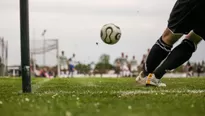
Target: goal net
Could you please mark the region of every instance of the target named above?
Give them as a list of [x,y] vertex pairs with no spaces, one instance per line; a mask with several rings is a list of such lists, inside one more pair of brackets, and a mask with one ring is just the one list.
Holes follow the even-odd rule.
[[48,39],[44,40],[31,40],[30,43],[30,48],[31,60],[31,64],[32,68],[31,69],[34,73],[37,70],[42,70],[46,68],[46,70],[51,70],[56,73],[55,74],[55,75],[59,75],[59,71],[58,54],[59,54],[58,39]]

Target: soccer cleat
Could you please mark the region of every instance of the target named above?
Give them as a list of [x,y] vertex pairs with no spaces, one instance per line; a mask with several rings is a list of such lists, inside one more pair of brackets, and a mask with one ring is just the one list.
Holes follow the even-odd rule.
[[137,81],[135,82],[142,85],[146,85],[146,79],[147,78],[143,77],[143,71],[141,71],[138,76],[137,76],[135,80]]
[[149,74],[146,79],[146,86],[153,86],[162,87],[166,87],[166,84],[161,82],[160,83],[160,79],[157,79],[154,74]]

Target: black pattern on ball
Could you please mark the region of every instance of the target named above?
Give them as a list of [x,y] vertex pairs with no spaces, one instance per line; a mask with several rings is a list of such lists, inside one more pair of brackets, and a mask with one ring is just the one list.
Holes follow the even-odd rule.
[[102,39],[103,36],[103,30],[101,30],[100,35]]
[[[111,36],[113,32],[113,31],[112,27],[107,27],[105,31],[106,33],[105,32],[106,36],[105,34],[105,43],[110,44],[112,44]],[[111,32],[108,36],[108,31],[110,28]],[[109,42],[106,41],[108,39],[109,39]],[[107,38],[107,37],[108,37],[109,38]]]
[[111,45],[112,43],[112,45],[116,43],[120,40],[121,36],[121,32],[120,27],[117,26],[111,23],[109,24],[107,24],[102,27],[100,37],[101,35],[101,39],[102,39],[104,43],[109,44]]
[[117,41],[121,38],[121,34],[119,33],[117,33],[115,37],[115,38]]

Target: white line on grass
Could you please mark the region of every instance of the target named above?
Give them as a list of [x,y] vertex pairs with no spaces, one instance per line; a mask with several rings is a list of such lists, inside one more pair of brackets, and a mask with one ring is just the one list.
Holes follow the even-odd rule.
[[136,95],[139,94],[163,94],[161,95],[166,94],[174,93],[172,94],[176,93],[181,94],[187,94],[185,93],[190,94],[196,94],[205,93],[205,90],[157,90],[159,91],[155,90],[146,90],[148,91],[142,90],[137,90],[133,91],[122,91],[120,92],[122,96]]
[[53,79],[48,79],[46,78],[41,81],[36,83],[37,84],[32,85],[32,91],[33,93],[37,91],[41,86],[47,82],[48,82]]
[[205,90],[141,90],[125,91],[93,91],[88,90],[84,91],[46,91],[42,93],[37,93],[42,95],[47,94],[69,94],[74,95],[79,94],[83,95],[94,94],[118,94],[122,96],[136,95],[141,94],[160,94],[158,95],[162,94],[160,95],[167,94],[177,94],[175,93],[182,94],[196,94],[205,93]]
[[[36,92],[37,90],[38,89],[44,84],[49,81],[53,79],[48,79],[47,78],[43,79],[43,80],[36,83],[37,84],[32,85],[32,87],[31,90],[32,88],[32,93]],[[22,93],[22,90],[21,90],[17,93]]]

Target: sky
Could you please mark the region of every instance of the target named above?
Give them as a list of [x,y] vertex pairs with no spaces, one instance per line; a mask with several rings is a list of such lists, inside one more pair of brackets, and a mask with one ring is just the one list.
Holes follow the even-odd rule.
[[[59,51],[65,51],[65,56],[70,57],[74,52],[76,55],[76,60],[87,63],[92,61],[97,62],[101,54],[105,53],[111,55],[111,63],[123,52],[128,55],[130,59],[134,54],[138,61],[142,60],[142,55],[153,45],[160,36],[166,27],[170,12],[176,0],[105,0],[29,0],[30,40],[43,40],[41,34],[45,28],[47,31],[45,35],[46,40],[56,38],[59,40]],[[8,65],[13,65],[20,64],[20,35],[19,0],[0,0],[0,36],[3,36],[9,42],[8,61]],[[119,42],[114,45],[108,45],[102,42],[100,38],[100,30],[103,25],[108,23],[113,23],[117,25],[121,28],[122,36]],[[201,41],[197,51],[191,59],[191,61],[200,61],[205,59],[205,55],[203,51],[205,43]],[[51,65],[56,63],[56,52],[55,51],[46,54],[46,64]],[[43,55],[34,56],[38,63],[42,65],[43,59]],[[100,45],[95,45],[97,41]],[[181,41],[180,39],[176,45]]]

